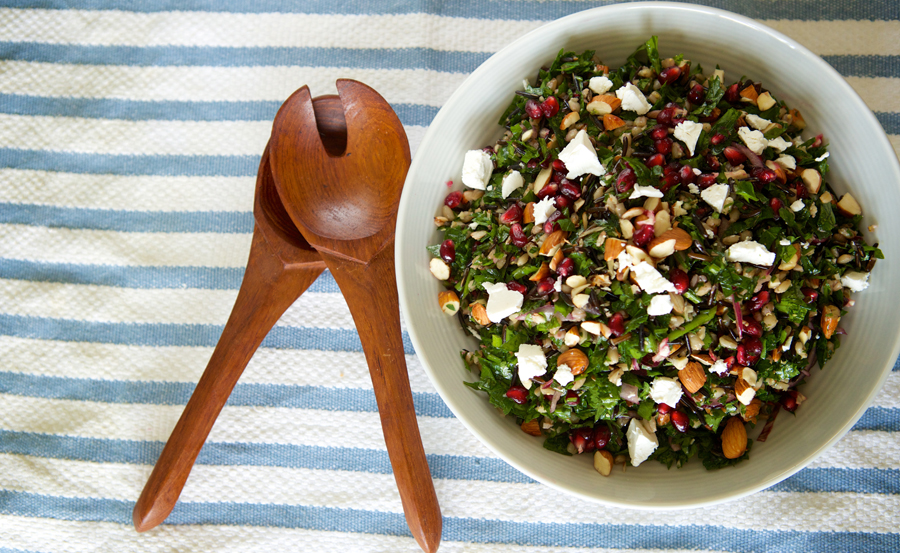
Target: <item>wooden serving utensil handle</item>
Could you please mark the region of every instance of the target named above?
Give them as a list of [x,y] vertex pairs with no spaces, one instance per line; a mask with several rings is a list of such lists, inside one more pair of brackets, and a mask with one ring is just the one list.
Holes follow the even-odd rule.
[[286,266],[264,237],[259,228],[255,226],[248,265],[233,309],[215,349],[201,378],[162,452],[133,510],[133,523],[139,533],[148,530],[163,522],[173,509],[195,462],[221,410],[250,359],[265,337],[284,312],[316,279],[324,269],[323,262]]
[[405,358],[399,318],[399,305],[394,268],[394,245],[392,240],[366,265],[330,253],[324,250],[319,251],[338,284],[348,304],[360,337],[370,371],[386,444],[407,522],[413,535],[424,551],[433,553],[439,546],[442,528],[441,512],[425,455],[416,418]]

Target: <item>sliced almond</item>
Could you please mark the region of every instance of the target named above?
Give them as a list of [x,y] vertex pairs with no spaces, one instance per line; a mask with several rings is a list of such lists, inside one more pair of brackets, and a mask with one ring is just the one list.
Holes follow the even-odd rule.
[[742,416],[743,420],[756,424],[756,420],[763,402],[757,398],[754,398],[745,408],[744,412]]
[[595,97],[591,102],[587,104],[586,109],[590,114],[597,116],[603,116],[610,114],[614,111],[612,107],[606,102],[599,97]]
[[782,184],[786,183],[787,177],[783,167],[777,163],[771,160],[767,160],[765,164],[770,169],[776,174],[776,179]]
[[826,339],[830,339],[837,327],[837,325],[840,320],[840,309],[833,305],[826,305],[823,309],[821,320],[821,324],[823,335]]
[[529,202],[526,206],[523,215],[523,222],[526,224],[534,222],[534,214],[535,202]]
[[617,129],[624,126],[625,124],[624,120],[614,115],[610,114],[603,115],[603,123],[605,130],[609,131]]
[[564,257],[561,249],[557,249],[556,253],[553,256],[549,264],[550,271],[555,272],[559,263]]
[[624,219],[620,219],[619,224],[622,235],[626,240],[632,238],[634,231],[634,225],[628,220]]
[[625,249],[625,241],[613,238],[607,238],[605,242],[604,251],[604,260],[608,261],[616,259],[620,253]]
[[572,126],[580,120],[580,116],[578,112],[572,111],[564,116],[560,124],[560,129],[565,130]]
[[786,271],[791,270],[796,267],[799,261],[800,257],[800,246],[797,244],[791,244],[795,250],[795,252],[789,260],[781,262],[778,267],[779,270]]
[[581,328],[586,332],[595,336],[601,336],[601,327],[606,325],[597,321],[585,321],[581,323]]
[[859,204],[851,194],[847,192],[837,204],[838,209],[845,215],[850,217],[862,214],[862,210]]
[[655,246],[649,248],[648,252],[650,256],[659,259],[661,259],[673,254],[675,250],[676,239],[672,238],[672,239],[667,240],[660,243]]
[[530,435],[535,436],[541,436],[541,431],[539,422],[536,418],[534,420],[523,422],[520,427],[524,432]]
[[606,450],[599,450],[595,452],[593,459],[593,465],[596,471],[603,476],[609,476],[610,473],[614,464],[614,458],[610,452]]
[[758,93],[755,87],[751,84],[744,89],[740,91],[740,96],[755,104],[758,98]]
[[451,290],[440,291],[438,298],[439,304],[443,312],[448,315],[453,315],[457,314],[460,305],[460,301],[455,291]]
[[735,394],[738,400],[741,403],[748,406],[754,397],[756,392],[744,378],[739,374],[735,381],[734,388]]
[[647,252],[642,249],[638,247],[633,245],[627,244],[625,248],[626,252],[631,256],[633,260],[637,263],[644,261],[654,266],[656,265],[656,260],[651,257]]
[[798,130],[802,130],[806,128],[806,123],[804,119],[799,111],[795,109],[791,109],[789,112],[792,117],[792,121],[791,125]]
[[800,175],[805,187],[810,194],[817,194],[821,188],[822,180],[821,174],[818,170],[811,168],[804,168],[800,174]]
[[573,375],[578,375],[583,373],[587,369],[589,362],[587,355],[582,351],[576,348],[572,348],[561,354],[560,355],[557,360],[557,365],[565,365],[569,368]]
[[533,282],[537,282],[543,279],[548,276],[550,272],[549,265],[546,263],[542,263],[538,270],[533,274],[528,279]]
[[483,326],[489,326],[491,322],[487,315],[485,306],[479,303],[473,303],[472,306],[472,318],[479,324]]
[[608,94],[604,94],[595,97],[594,99],[602,101],[609,105],[614,112],[619,109],[621,105],[622,101],[617,96]]
[[713,360],[708,354],[692,353],[691,356],[694,359],[707,366],[713,366]]
[[744,423],[739,417],[734,416],[729,418],[722,433],[721,440],[723,453],[726,458],[731,459],[735,459],[743,455],[747,447],[747,435]]
[[667,210],[663,209],[656,214],[654,225],[654,234],[657,238],[667,231],[671,229],[671,218],[669,213]]
[[552,175],[552,166],[550,166],[541,170],[535,179],[533,186],[533,190],[535,194],[539,193],[542,188],[548,183]]
[[565,241],[567,234],[564,230],[557,230],[546,237],[540,248],[539,253],[546,256],[554,256],[557,250]]
[[648,244],[648,248],[652,249],[662,243],[672,239],[675,239],[674,251],[681,251],[689,249],[693,245],[693,240],[688,232],[678,227],[667,230],[655,238]]
[[692,394],[701,389],[706,382],[707,378],[706,374],[702,366],[695,361],[689,361],[686,366],[682,370],[678,372],[679,379],[684,387]]
[[757,98],[757,105],[761,111],[765,111],[769,109],[777,103],[768,91],[761,94]]

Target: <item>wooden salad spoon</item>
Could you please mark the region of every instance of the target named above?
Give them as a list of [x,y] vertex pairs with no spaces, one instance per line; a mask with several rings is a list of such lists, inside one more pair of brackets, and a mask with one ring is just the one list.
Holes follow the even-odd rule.
[[[421,548],[428,553],[438,550],[443,522],[417,424],[402,344],[397,287],[394,269],[394,234],[401,191],[410,162],[410,151],[403,126],[387,102],[376,91],[357,81],[337,80],[340,109],[320,109],[330,104],[315,103],[305,85],[285,101],[275,118],[270,145],[271,165],[277,190],[294,224],[323,258],[346,299],[358,331],[370,371],[387,449],[408,525]],[[337,151],[321,141],[335,118],[344,118],[347,131],[345,148]]]
[[325,263],[297,230],[282,205],[272,179],[267,148],[261,159],[255,192],[254,211],[255,223],[248,263],[234,307],[205,370],[161,454],[133,510],[133,523],[138,532],[149,530],[163,522],[175,506],[195,462],[220,412],[253,354],[279,318],[325,269]]

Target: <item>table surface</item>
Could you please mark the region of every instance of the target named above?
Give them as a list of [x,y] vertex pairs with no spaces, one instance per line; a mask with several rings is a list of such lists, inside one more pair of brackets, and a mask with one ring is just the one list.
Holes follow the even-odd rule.
[[[367,370],[351,317],[333,278],[326,272],[284,316],[251,362],[209,438],[178,505],[164,526],[139,536],[129,523],[135,500],[207,361],[233,304],[249,251],[255,170],[279,103],[303,83],[319,94],[331,92],[336,77],[360,79],[380,91],[400,114],[414,151],[436,112],[467,75],[493,52],[545,22],[604,2],[550,2],[499,0],[370,1],[125,0],[6,0],[0,10],[0,553],[117,551],[140,552],[418,551],[405,525],[384,445]],[[611,509],[564,496],[518,473],[486,449],[455,419],[435,392],[407,341],[407,358],[419,421],[444,517],[443,551],[500,552],[649,551],[900,551],[900,372],[894,371],[874,405],[828,455],[769,490],[721,506],[672,512]],[[851,2],[802,0],[709,0],[703,3],[757,18],[808,47],[838,69],[875,113],[896,149],[900,149],[900,1]]]

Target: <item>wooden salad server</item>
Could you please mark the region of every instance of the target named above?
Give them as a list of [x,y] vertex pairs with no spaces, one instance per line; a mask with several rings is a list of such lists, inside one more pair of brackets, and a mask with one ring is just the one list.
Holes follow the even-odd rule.
[[279,318],[325,269],[325,263],[298,231],[285,211],[272,181],[267,148],[262,157],[255,190],[254,213],[255,223],[248,263],[234,307],[205,370],[161,454],[133,510],[133,523],[138,532],[149,530],[163,522],[175,506],[195,462],[220,412],[253,354]]
[[[415,416],[399,322],[399,302],[394,267],[394,234],[401,191],[410,162],[410,151],[403,126],[387,102],[374,89],[353,80],[337,80],[338,97],[329,97],[331,104],[312,99],[308,87],[300,88],[283,104],[275,118],[270,145],[271,164],[276,187],[286,209],[297,228],[324,259],[346,299],[358,331],[370,371],[387,449],[409,528],[422,549],[428,552],[436,551],[440,543],[442,519]],[[346,147],[330,148],[322,139],[338,118],[346,120]]]

